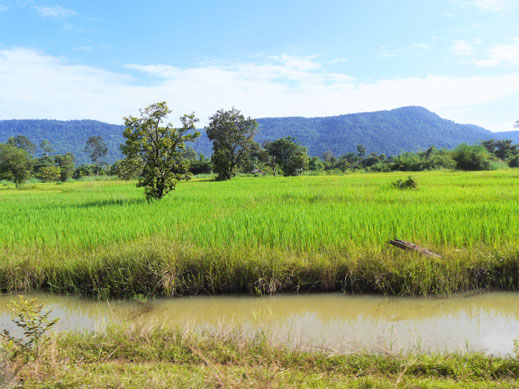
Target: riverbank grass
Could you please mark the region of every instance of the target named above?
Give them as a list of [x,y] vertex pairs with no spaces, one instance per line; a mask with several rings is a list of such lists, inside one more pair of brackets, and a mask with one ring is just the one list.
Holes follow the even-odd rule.
[[66,333],[51,336],[37,358],[25,364],[20,357],[10,358],[4,354],[3,384],[28,388],[61,387],[117,387],[121,388],[158,387],[313,387],[324,388],[333,387],[384,388],[401,387],[448,388],[469,387],[473,388],[512,387],[518,384],[519,372],[519,360],[514,357],[496,357],[479,354],[464,354],[406,355],[385,353],[375,354],[356,353],[347,355],[321,351],[290,348],[270,341],[263,334],[247,335],[230,329],[224,333],[196,333],[180,328],[173,329],[113,326],[102,332]]

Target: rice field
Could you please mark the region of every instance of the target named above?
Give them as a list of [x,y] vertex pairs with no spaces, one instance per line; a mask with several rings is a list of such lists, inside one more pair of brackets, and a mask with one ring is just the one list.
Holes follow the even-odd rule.
[[304,251],[335,249],[347,250],[369,248],[382,249],[389,238],[397,237],[437,248],[501,247],[519,244],[519,170],[467,173],[434,172],[413,174],[419,184],[418,190],[395,190],[389,183],[405,174],[359,174],[343,176],[237,178],[228,182],[194,181],[180,184],[177,189],[161,201],[146,204],[141,188],[119,182],[81,182],[61,185],[49,184],[35,184],[28,190],[0,189],[0,235],[3,248],[25,248],[90,249],[157,235],[178,242],[188,242],[201,247],[265,247]]
[[[52,263],[51,256],[80,260],[98,255],[119,255],[127,246],[135,250],[148,242],[182,251],[188,247],[192,263],[212,255],[211,269],[226,265],[218,263],[229,253],[238,262],[249,257],[266,256],[280,265],[298,258],[307,262],[319,255],[328,264],[343,261],[343,257],[355,263],[366,257],[383,261],[396,256],[403,261],[406,254],[388,245],[386,240],[396,238],[411,241],[449,257],[459,257],[461,252],[467,258],[486,260],[502,254],[516,266],[519,254],[519,169],[487,172],[422,172],[412,173],[418,184],[417,190],[396,190],[390,183],[409,174],[403,173],[354,174],[342,176],[264,177],[239,177],[227,182],[218,182],[202,179],[179,184],[176,190],[159,202],[146,203],[142,189],[119,181],[28,185],[26,190],[16,190],[8,185],[0,186],[0,241],[3,261],[26,256],[36,268],[40,262]],[[49,281],[40,281],[37,285],[45,286]]]

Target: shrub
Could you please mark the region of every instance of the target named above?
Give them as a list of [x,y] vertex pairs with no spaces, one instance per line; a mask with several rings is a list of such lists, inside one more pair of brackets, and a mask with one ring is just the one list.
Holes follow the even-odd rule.
[[17,316],[17,318],[13,318],[13,322],[23,331],[24,336],[21,338],[15,338],[9,331],[4,329],[0,335],[3,341],[3,346],[8,350],[13,352],[13,356],[21,355],[26,360],[37,357],[40,345],[46,340],[46,332],[56,324],[59,319],[49,320],[50,310],[43,311],[44,306],[41,304],[37,304],[36,299],[31,299],[27,300],[23,296],[19,296],[19,302],[13,301],[8,306]]
[[496,160],[482,145],[470,146],[465,144],[461,144],[453,150],[453,158],[456,163],[456,168],[460,170],[470,171],[487,170],[492,170],[493,168],[492,162]]
[[410,176],[409,176],[405,179],[398,179],[397,181],[393,182],[392,181],[392,186],[396,188],[401,190],[406,189],[415,189],[417,185],[416,181]]

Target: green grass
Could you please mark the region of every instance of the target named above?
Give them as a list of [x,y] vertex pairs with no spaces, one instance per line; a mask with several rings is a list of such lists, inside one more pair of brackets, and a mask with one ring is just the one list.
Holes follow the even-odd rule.
[[366,354],[361,352],[347,355],[314,350],[296,349],[273,343],[261,334],[249,335],[230,330],[225,333],[194,333],[180,328],[168,330],[161,328],[137,328],[114,326],[104,332],[66,333],[53,336],[36,359],[25,364],[20,357],[13,357],[4,351],[3,385],[28,388],[103,387],[134,388],[150,387],[228,387],[232,388],[303,387],[327,388],[331,387],[382,388],[409,387],[432,388],[460,388],[517,387],[519,376],[519,359],[512,357],[495,357],[478,354],[436,354],[432,355]]
[[[134,293],[169,295],[191,293],[249,292],[266,293],[287,290],[344,290],[401,294],[447,293],[474,288],[518,289],[519,282],[519,169],[487,172],[423,172],[412,174],[418,183],[418,190],[399,191],[391,183],[409,173],[355,174],[343,176],[263,177],[239,177],[227,182],[216,182],[202,179],[184,183],[160,202],[146,203],[142,190],[120,182],[80,182],[63,184],[34,184],[28,190],[18,191],[0,186],[0,233],[3,249],[0,253],[0,290],[47,288],[61,292],[74,292],[98,296],[130,296]],[[385,243],[390,238],[404,239],[426,247],[445,256],[441,261],[399,251]]]

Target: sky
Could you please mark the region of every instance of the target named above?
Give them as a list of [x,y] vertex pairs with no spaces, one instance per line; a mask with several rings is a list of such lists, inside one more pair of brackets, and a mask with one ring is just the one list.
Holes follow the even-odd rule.
[[419,105],[455,122],[476,124],[493,131],[512,131],[519,112],[519,1],[515,0],[153,0],[146,1],[118,0],[68,1],[64,0],[0,0],[0,119],[94,119],[122,125],[124,116],[139,114],[139,109],[159,101],[166,101],[172,110],[172,120],[193,111],[203,126],[218,109],[236,108],[251,117],[326,116],[391,109],[411,105]]

